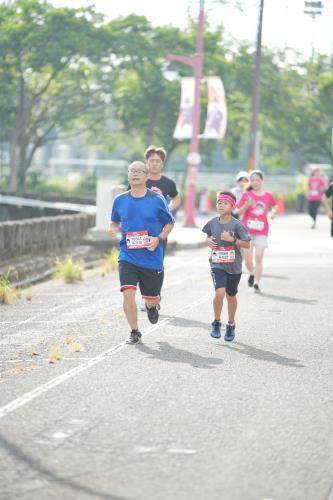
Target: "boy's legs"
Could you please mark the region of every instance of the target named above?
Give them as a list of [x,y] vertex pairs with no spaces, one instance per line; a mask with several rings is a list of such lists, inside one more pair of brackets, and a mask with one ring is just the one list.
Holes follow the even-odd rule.
[[235,316],[237,308],[237,300],[236,295],[232,296],[228,294],[226,294],[228,306],[228,322],[231,324],[233,324],[235,319]]
[[215,296],[213,302],[214,315],[214,319],[217,321],[221,321],[221,316],[223,304],[223,302],[225,294],[225,288],[219,288],[215,290]]
[[233,341],[235,337],[235,318],[237,307],[237,300],[236,296],[238,291],[238,285],[240,281],[241,274],[229,274],[227,282],[226,294],[228,305],[228,322],[226,326],[226,330],[224,338],[225,341]]

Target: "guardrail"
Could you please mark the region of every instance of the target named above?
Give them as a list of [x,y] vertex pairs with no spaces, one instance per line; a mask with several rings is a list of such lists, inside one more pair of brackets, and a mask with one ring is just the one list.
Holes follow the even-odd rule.
[[79,244],[81,239],[86,233],[89,228],[95,226],[95,215],[81,213],[72,215],[62,215],[21,220],[17,221],[0,222],[0,260],[4,260],[29,254],[42,254],[46,252],[61,250]]

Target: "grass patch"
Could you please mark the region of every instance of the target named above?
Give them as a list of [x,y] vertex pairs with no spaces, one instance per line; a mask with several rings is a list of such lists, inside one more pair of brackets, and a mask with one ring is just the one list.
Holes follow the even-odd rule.
[[0,277],[0,303],[7,304],[11,304],[17,299],[21,298],[21,291],[18,289],[16,289],[10,285],[9,276],[9,272],[4,275],[4,276]]
[[104,257],[104,261],[102,265],[100,273],[102,277],[103,277],[118,269],[118,250],[114,247],[109,251],[105,253]]
[[72,258],[68,258],[64,260],[57,258],[55,263],[57,270],[54,276],[58,278],[63,278],[66,283],[73,283],[82,280],[83,278],[84,263],[82,260],[78,262],[74,262]]

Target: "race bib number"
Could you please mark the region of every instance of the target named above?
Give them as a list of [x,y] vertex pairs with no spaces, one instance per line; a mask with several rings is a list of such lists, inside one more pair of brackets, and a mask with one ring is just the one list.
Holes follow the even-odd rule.
[[313,196],[318,196],[320,194],[318,190],[317,189],[313,189],[309,191],[310,195]]
[[211,257],[212,263],[223,264],[230,264],[235,262],[235,250],[234,246],[226,247],[221,246],[214,249],[212,249]]
[[147,247],[150,243],[150,237],[148,236],[148,232],[149,231],[145,230],[144,231],[130,232],[126,232],[126,244],[128,249],[142,249]]
[[263,221],[256,219],[249,219],[247,222],[247,226],[250,230],[251,229],[258,231],[262,231],[264,228],[264,221]]

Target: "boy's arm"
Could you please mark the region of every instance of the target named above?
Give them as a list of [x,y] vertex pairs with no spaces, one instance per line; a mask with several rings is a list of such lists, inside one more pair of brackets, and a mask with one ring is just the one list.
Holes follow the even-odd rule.
[[229,231],[224,231],[221,236],[221,239],[225,241],[227,241],[234,244],[241,248],[250,248],[250,242],[251,241],[247,240],[240,239],[238,234],[237,233],[234,237]]

